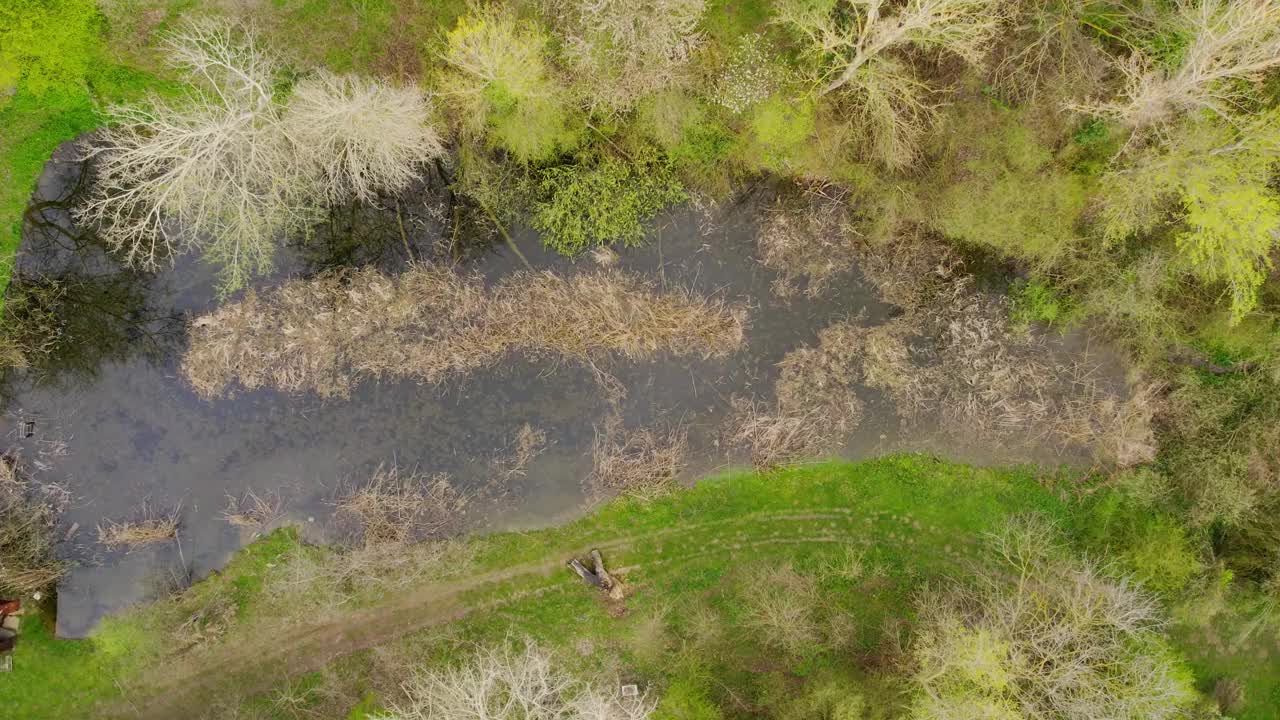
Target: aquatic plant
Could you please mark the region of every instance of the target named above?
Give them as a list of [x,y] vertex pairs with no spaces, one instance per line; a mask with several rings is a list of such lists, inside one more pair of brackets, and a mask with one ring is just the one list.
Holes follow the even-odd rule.
[[521,272],[487,288],[478,276],[458,274],[450,269],[421,265],[391,278],[374,270],[336,272],[288,283],[276,290],[248,294],[239,302],[227,304],[191,323],[191,343],[182,361],[183,373],[200,395],[211,397],[240,388],[272,387],[287,392],[313,392],[322,396],[345,396],[362,378],[407,377],[434,384],[498,362],[516,351],[537,358],[590,362],[612,354],[638,361],[663,353],[702,356],[724,355],[738,348],[743,341],[744,311],[724,301],[677,289],[659,291],[639,277],[612,271],[591,271],[564,277],[547,272]]

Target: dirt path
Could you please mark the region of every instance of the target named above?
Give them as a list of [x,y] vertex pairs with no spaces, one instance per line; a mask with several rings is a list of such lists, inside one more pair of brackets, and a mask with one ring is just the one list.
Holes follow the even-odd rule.
[[[262,629],[246,640],[241,633],[227,644],[156,667],[129,681],[124,700],[100,708],[95,717],[167,720],[196,717],[232,690],[237,694],[263,693],[290,677],[316,670],[343,656],[382,645],[425,628],[458,620],[471,612],[494,609],[534,594],[575,585],[580,581],[563,569],[567,557],[587,554],[593,547],[608,553],[625,552],[639,543],[672,540],[677,547],[682,536],[713,531],[716,535],[697,549],[662,546],[649,561],[628,565],[622,572],[657,566],[669,567],[694,559],[755,550],[772,545],[851,543],[866,544],[874,541],[868,524],[875,520],[901,521],[903,532],[930,532],[912,527],[910,521],[883,513],[857,513],[845,508],[794,509],[755,513],[703,523],[684,523],[645,534],[585,544],[560,551],[545,560],[483,573],[458,581],[413,588],[392,602],[355,611],[308,625],[288,625]],[[547,577],[551,583],[536,589],[505,595],[490,602],[469,606],[463,600],[467,593],[506,581],[535,576]],[[820,522],[825,525],[821,533],[791,534],[785,530]],[[768,525],[771,532],[761,532],[760,524]],[[737,529],[733,526],[752,526],[752,530]]]

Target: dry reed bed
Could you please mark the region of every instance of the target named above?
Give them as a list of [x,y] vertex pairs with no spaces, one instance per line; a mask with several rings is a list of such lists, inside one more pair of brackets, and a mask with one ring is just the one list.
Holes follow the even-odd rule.
[[830,449],[859,426],[865,406],[855,390],[862,378],[863,329],[852,322],[842,322],[822,329],[817,348],[805,347],[789,352],[780,364],[781,373],[775,387],[776,401],[772,406],[741,400],[736,401],[728,432],[730,445],[750,450],[753,466],[767,468],[820,454]]
[[986,441],[1023,440],[1045,441],[1058,447],[1087,449],[1104,462],[1125,466],[1153,459],[1155,448],[1152,426],[1157,388],[1137,382],[1127,391],[1097,378],[1094,366],[1063,354],[1040,337],[1012,329],[1003,298],[977,290],[954,251],[927,236],[915,234],[878,247],[863,242],[857,246],[861,270],[887,300],[903,308],[904,314],[876,327],[863,327],[857,320],[834,323],[820,333],[818,347],[796,349],[783,358],[773,406],[740,402],[727,430],[732,444],[750,449],[754,464],[763,468],[830,451],[859,424],[862,406],[856,392],[858,383],[885,391],[906,423],[935,419],[949,433]]
[[22,596],[51,587],[66,572],[66,564],[57,558],[54,528],[56,521],[56,509],[40,495],[18,472],[14,460],[6,456],[0,459],[0,596]]
[[248,294],[242,299],[192,322],[190,347],[183,359],[183,372],[197,392],[207,398],[232,392],[235,385],[247,390],[268,387],[288,392],[314,392],[322,396],[346,396],[359,379],[406,376],[431,384],[497,363],[511,353],[588,362],[610,353],[635,361],[661,354],[716,356],[735,351],[743,341],[745,311],[726,302],[681,290],[660,291],[636,276],[603,269],[562,277],[546,272],[520,272],[487,287],[477,275],[461,275],[445,268],[419,265],[391,278],[374,270],[345,271],[287,283],[277,290]]
[[771,287],[774,294],[784,298],[795,295],[799,290],[801,277],[805,279],[804,295],[814,297],[822,293],[836,275],[850,271],[856,262],[855,237],[850,227],[851,218],[846,199],[849,192],[830,185],[814,184],[800,190],[798,196],[781,196],[769,210],[757,238],[762,264],[780,274]]
[[687,464],[688,448],[687,428],[680,424],[664,433],[647,428],[627,430],[622,427],[620,417],[612,414],[606,422],[604,430],[597,433],[593,448],[593,469],[588,481],[589,489],[593,497],[601,498],[623,495],[646,501],[662,496],[675,489],[678,476]]
[[354,544],[367,548],[388,545],[406,545],[439,535],[455,526],[469,499],[454,488],[445,474],[402,473],[395,467],[379,467],[364,485],[344,494],[335,504],[334,524],[346,529],[346,534]]

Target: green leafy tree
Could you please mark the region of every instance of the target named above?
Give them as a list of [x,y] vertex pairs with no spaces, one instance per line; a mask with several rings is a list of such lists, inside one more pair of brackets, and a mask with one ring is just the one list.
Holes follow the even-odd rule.
[[987,121],[983,110],[967,105],[957,115],[956,141],[946,150],[945,161],[957,163],[958,176],[946,179],[946,188],[937,201],[935,223],[939,230],[952,237],[993,248],[1000,253],[1044,267],[1053,266],[1078,240],[1074,229],[1087,204],[1087,193],[1083,178],[1058,168],[1052,154],[1014,114],[998,111]]
[[1174,238],[1181,264],[1207,283],[1221,283],[1226,286],[1233,322],[1238,322],[1257,305],[1259,291],[1272,265],[1272,256],[1280,229],[1280,200],[1269,186],[1274,163],[1280,159],[1280,111],[1272,111],[1237,126],[1219,117],[1207,115],[1190,119],[1174,127],[1166,141],[1141,155],[1132,167],[1105,176],[1103,224],[1105,236],[1115,241],[1131,234],[1151,231],[1167,219],[1170,211],[1176,211],[1181,224]]

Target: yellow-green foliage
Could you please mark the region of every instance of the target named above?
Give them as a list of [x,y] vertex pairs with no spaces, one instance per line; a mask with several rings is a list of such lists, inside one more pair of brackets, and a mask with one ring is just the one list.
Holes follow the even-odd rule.
[[1271,257],[1280,231],[1280,202],[1269,185],[1274,163],[1280,160],[1280,110],[1274,110],[1241,127],[1214,116],[1194,117],[1173,130],[1164,144],[1143,154],[1132,168],[1108,175],[1105,185],[1104,233],[1113,240],[1152,230],[1162,222],[1170,206],[1180,207],[1183,226],[1174,238],[1179,257],[1185,267],[1207,283],[1222,283],[1226,288],[1233,322],[1238,322],[1257,306],[1258,293],[1272,265]]
[[939,199],[935,222],[939,230],[952,237],[993,248],[1004,255],[1045,267],[1054,265],[1077,241],[1075,227],[1088,202],[1085,179],[1058,168],[1052,154],[1014,112],[995,110],[984,113],[974,106],[962,107],[963,119],[953,131],[955,138],[943,162],[958,163],[959,177],[949,183]]
[[100,18],[93,0],[4,0],[0,5],[0,108],[7,102],[13,88],[20,82],[25,90],[40,97],[52,89],[81,87],[96,56],[97,45],[96,38]]
[[507,11],[488,8],[460,18],[455,28],[448,33],[445,59],[453,71],[445,80],[446,91],[458,98],[459,120],[464,129],[477,135],[487,134],[491,143],[507,151],[523,163],[545,161],[577,144],[578,120],[567,103],[567,93],[552,77],[545,55],[548,37],[538,26]]
[[573,255],[591,246],[614,242],[635,243],[643,237],[643,223],[664,207],[685,198],[683,190],[667,162],[646,153],[647,157],[622,159],[606,156],[597,161],[549,168],[541,176],[538,187],[541,198],[535,205],[533,226],[544,233],[544,242],[565,255]]
[[717,196],[727,195],[731,191],[737,165],[732,153],[737,141],[736,137],[707,104],[688,94],[677,90],[668,90],[646,99],[639,107],[636,126],[640,133],[663,149],[674,167],[690,186]]
[[806,98],[797,99],[781,95],[775,95],[754,109],[749,122],[748,156],[765,169],[782,174],[793,174],[796,170],[798,157],[815,130],[817,119],[816,105],[812,99]]

